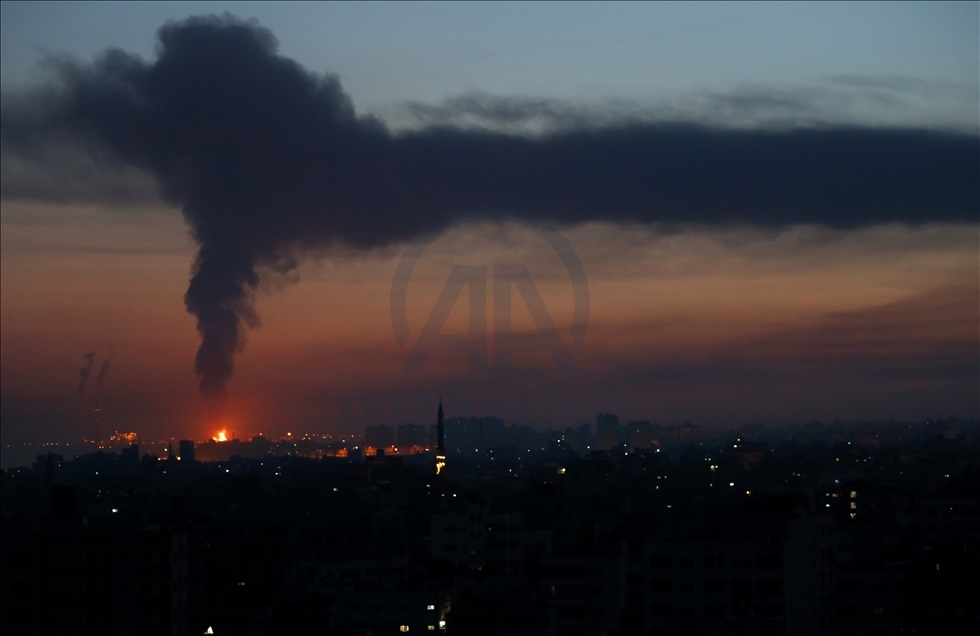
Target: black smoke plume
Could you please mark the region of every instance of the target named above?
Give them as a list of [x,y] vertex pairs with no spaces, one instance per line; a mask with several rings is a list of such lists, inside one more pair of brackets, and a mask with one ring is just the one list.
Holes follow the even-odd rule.
[[[315,74],[277,53],[277,42],[267,29],[226,15],[168,23],[160,29],[158,55],[152,63],[119,50],[109,50],[91,64],[61,62],[58,80],[43,90],[5,98],[2,120],[3,153],[10,166],[42,162],[57,148],[73,146],[102,163],[134,167],[153,175],[165,200],[181,207],[199,247],[185,300],[203,338],[195,363],[203,396],[220,403],[233,372],[234,354],[242,347],[244,327],[258,324],[252,300],[262,269],[291,270],[300,251],[341,242],[358,248],[383,245],[445,226],[457,215],[499,214],[501,210],[566,224],[603,219],[645,222],[750,224],[768,226],[808,223],[847,227],[889,222],[977,221],[980,186],[980,146],[975,136],[923,130],[832,127],[738,130],[680,124],[628,123],[567,130],[534,138],[440,127],[393,136],[378,119],[359,118],[336,77]],[[19,192],[14,182],[3,185],[8,199]]]

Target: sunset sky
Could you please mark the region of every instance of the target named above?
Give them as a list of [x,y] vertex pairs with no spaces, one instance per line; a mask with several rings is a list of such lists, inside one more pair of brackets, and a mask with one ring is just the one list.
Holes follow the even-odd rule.
[[[980,14],[977,3],[881,4],[452,4],[4,3],[0,17],[3,114],[0,309],[2,435],[5,441],[73,438],[85,353],[97,352],[82,404],[92,408],[99,365],[112,355],[100,397],[106,426],[154,437],[210,437],[209,409],[238,435],[360,431],[366,423],[430,422],[440,394],[450,415],[495,415],[544,428],[594,422],[598,410],[665,423],[691,421],[707,426],[980,416]],[[466,352],[434,352],[416,373],[405,364],[454,266],[486,266],[487,370],[471,370]],[[516,352],[511,371],[494,366],[495,266],[526,266],[576,368],[562,370],[547,351]],[[558,229],[584,268],[590,313],[581,346],[572,337],[575,276],[537,229],[540,221]],[[427,242],[406,286],[409,338],[399,347],[391,311],[393,279],[407,248]],[[536,335],[539,327],[516,285],[511,291],[513,331]],[[441,333],[468,332],[470,288],[464,287]],[[200,327],[226,349],[199,355]],[[184,22],[188,17],[227,13],[225,18]],[[112,46],[129,55],[102,56]]]

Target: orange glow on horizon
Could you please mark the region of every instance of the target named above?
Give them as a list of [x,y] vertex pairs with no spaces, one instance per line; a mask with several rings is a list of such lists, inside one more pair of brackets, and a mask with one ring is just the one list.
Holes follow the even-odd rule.
[[[724,425],[734,420],[795,421],[929,416],[935,412],[976,413],[975,363],[978,318],[977,233],[971,224],[888,225],[842,230],[813,226],[790,226],[780,231],[694,227],[661,233],[657,226],[590,223],[561,228],[586,269],[591,297],[590,324],[581,348],[568,339],[575,306],[563,262],[537,235],[519,225],[467,224],[450,231],[430,245],[412,273],[407,308],[411,335],[401,348],[393,341],[390,314],[391,281],[403,248],[346,252],[301,260],[297,284],[255,295],[262,328],[248,331],[248,347],[238,356],[225,410],[213,414],[199,398],[199,381],[189,363],[201,341],[182,302],[194,249],[180,213],[161,206],[151,213],[119,215],[100,206],[2,202],[3,397],[25,413],[74,406],[79,351],[107,351],[110,341],[123,353],[101,395],[100,441],[117,427],[127,433],[136,420],[141,441],[173,437],[215,442],[248,441],[255,428],[268,430],[270,444],[289,432],[356,433],[363,444],[363,394],[384,395],[384,409],[371,402],[371,415],[412,410],[395,397],[444,393],[448,385],[472,403],[501,396],[501,417],[511,423],[526,413],[507,374],[467,372],[466,359],[450,352],[429,357],[420,375],[400,372],[455,263],[526,265],[580,372],[572,377],[557,373],[552,360],[532,352],[515,354],[514,366],[539,378],[523,386],[533,417],[543,425],[552,412],[551,395],[571,426],[594,416],[587,402],[599,382],[638,410],[628,418]],[[470,333],[465,294],[456,300],[442,333]],[[512,329],[533,334],[538,329],[525,303],[513,289]],[[844,380],[837,369],[864,369],[881,369],[871,391]],[[888,371],[893,364],[963,370],[952,375]],[[125,266],[120,268],[119,244],[136,245]],[[65,418],[65,434],[95,436],[87,427],[80,431]],[[492,292],[485,301],[488,325],[495,324]],[[749,381],[746,368],[771,380]]]

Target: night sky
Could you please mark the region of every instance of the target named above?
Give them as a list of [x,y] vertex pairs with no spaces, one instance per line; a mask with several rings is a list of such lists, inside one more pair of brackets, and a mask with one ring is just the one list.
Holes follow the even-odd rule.
[[[138,431],[142,436],[207,438],[220,426],[238,435],[358,432],[365,424],[428,421],[441,394],[449,416],[490,414],[541,427],[563,427],[593,420],[599,409],[666,423],[689,420],[707,426],[828,420],[900,420],[980,416],[980,15],[977,4],[417,5],[111,4],[2,4],[2,321],[2,433],[5,440],[72,438],[78,409],[100,403],[106,427]],[[406,363],[439,305],[449,314],[436,339],[461,350],[432,352],[417,371]],[[506,340],[498,311],[509,288],[513,339]],[[407,335],[398,327],[398,277],[403,275]],[[471,281],[439,303],[459,271]],[[525,267],[531,285],[505,280]],[[514,342],[508,369],[500,348]]]

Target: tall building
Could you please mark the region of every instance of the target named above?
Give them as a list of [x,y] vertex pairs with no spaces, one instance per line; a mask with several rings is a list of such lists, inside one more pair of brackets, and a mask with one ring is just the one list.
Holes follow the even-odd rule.
[[195,448],[193,440],[179,440],[179,459],[184,462],[195,462]]
[[442,474],[446,467],[446,455],[444,439],[444,413],[440,398],[437,414],[437,445],[435,463],[435,471],[437,475]]
[[598,450],[611,450],[620,447],[619,421],[618,416],[607,412],[598,414],[596,428],[596,442]]

